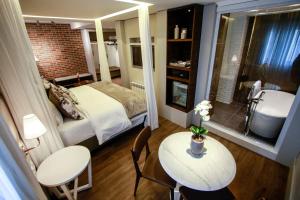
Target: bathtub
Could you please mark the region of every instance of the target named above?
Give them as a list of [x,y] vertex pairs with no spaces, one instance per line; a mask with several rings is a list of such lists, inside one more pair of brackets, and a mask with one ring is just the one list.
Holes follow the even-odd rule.
[[281,129],[288,114],[295,97],[295,95],[285,92],[273,90],[261,90],[254,98],[258,98],[262,92],[266,92],[262,96],[262,101],[259,101],[255,110],[253,113],[252,120],[250,123],[250,130],[256,134],[266,138],[275,138],[279,133]]

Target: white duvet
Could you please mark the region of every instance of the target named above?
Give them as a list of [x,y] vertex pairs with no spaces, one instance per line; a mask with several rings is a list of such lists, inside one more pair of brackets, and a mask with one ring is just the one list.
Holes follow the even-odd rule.
[[114,133],[118,133],[132,125],[131,122],[127,116],[126,112],[122,104],[116,100],[93,88],[88,86],[82,86],[69,89],[73,92],[78,99],[79,102],[78,107],[89,121],[93,129],[96,134],[99,144],[99,145],[103,143],[106,138],[110,138]]

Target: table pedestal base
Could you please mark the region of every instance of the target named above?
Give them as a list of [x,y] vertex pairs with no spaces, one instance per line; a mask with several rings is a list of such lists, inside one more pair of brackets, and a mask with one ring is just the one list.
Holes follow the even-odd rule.
[[[77,193],[84,190],[88,189],[92,187],[92,175],[91,160],[88,165],[88,183],[84,185],[78,187],[78,177],[75,178],[74,183],[74,188],[71,190],[70,191],[66,185],[67,184],[60,185],[60,186],[63,191],[63,193],[58,190],[57,187],[51,188],[51,191],[55,194],[57,198],[61,199],[62,198],[67,197],[68,200],[77,200]],[[73,197],[72,195],[73,193]]]
[[[178,183],[176,183],[176,186],[174,190],[174,200],[180,200],[180,194],[179,189],[182,185]],[[170,195],[170,200],[171,198],[171,193]]]

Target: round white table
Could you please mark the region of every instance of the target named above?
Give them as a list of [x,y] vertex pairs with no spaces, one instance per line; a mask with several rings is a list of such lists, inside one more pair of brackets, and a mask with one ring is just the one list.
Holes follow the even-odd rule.
[[212,191],[221,189],[229,185],[235,176],[236,170],[236,164],[232,155],[226,147],[216,140],[208,136],[207,135],[204,144],[204,149],[202,154],[198,156],[192,154],[190,150],[191,132],[180,132],[171,135],[164,139],[159,148],[159,159],[162,166],[168,175],[181,185],[197,190],[206,191]]
[[[64,148],[57,151],[44,160],[38,168],[37,173],[37,178],[40,183],[45,186],[49,187],[54,188],[54,192],[59,199],[65,196],[70,200],[73,199],[77,199],[77,192],[92,187],[91,157],[89,150],[85,147],[81,146],[70,146],[65,148]],[[88,184],[78,187],[78,177],[84,170],[88,165]],[[70,191],[66,185],[68,183],[75,179],[74,185],[74,189]],[[59,192],[56,187],[60,186],[64,193]],[[71,193],[73,193],[73,197],[72,197]]]

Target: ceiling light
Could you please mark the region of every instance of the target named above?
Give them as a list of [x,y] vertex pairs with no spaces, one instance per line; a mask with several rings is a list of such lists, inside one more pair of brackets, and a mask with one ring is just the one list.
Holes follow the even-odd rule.
[[[132,7],[127,9],[122,10],[111,14],[96,18],[97,19],[103,20],[108,18],[115,17],[115,16],[123,14],[137,10],[143,6],[151,6],[154,4],[139,1],[133,0],[114,0],[116,1],[130,3],[137,5],[137,6]],[[62,17],[46,16],[28,15],[23,15],[24,18],[34,18],[51,19],[59,19],[64,20],[81,21],[93,21],[96,19],[82,18],[78,18]]]
[[153,4],[145,2],[138,1],[134,0],[114,0],[116,1],[130,3],[138,5],[144,5],[149,6],[153,5]]
[[134,11],[139,9],[140,8],[140,4],[139,6],[137,6],[123,10],[107,15],[97,18],[98,19],[102,20],[113,17],[119,15]]
[[57,19],[66,20],[81,21],[94,21],[94,19],[84,18],[77,18],[63,17],[47,16],[30,15],[21,15],[25,18],[35,18],[50,19]]
[[291,5],[288,6],[291,7],[300,6],[300,4],[293,4]]
[[254,9],[247,12],[256,12],[260,10]]
[[290,11],[293,11],[291,12],[295,11],[299,11],[300,9],[300,8],[297,8]]

